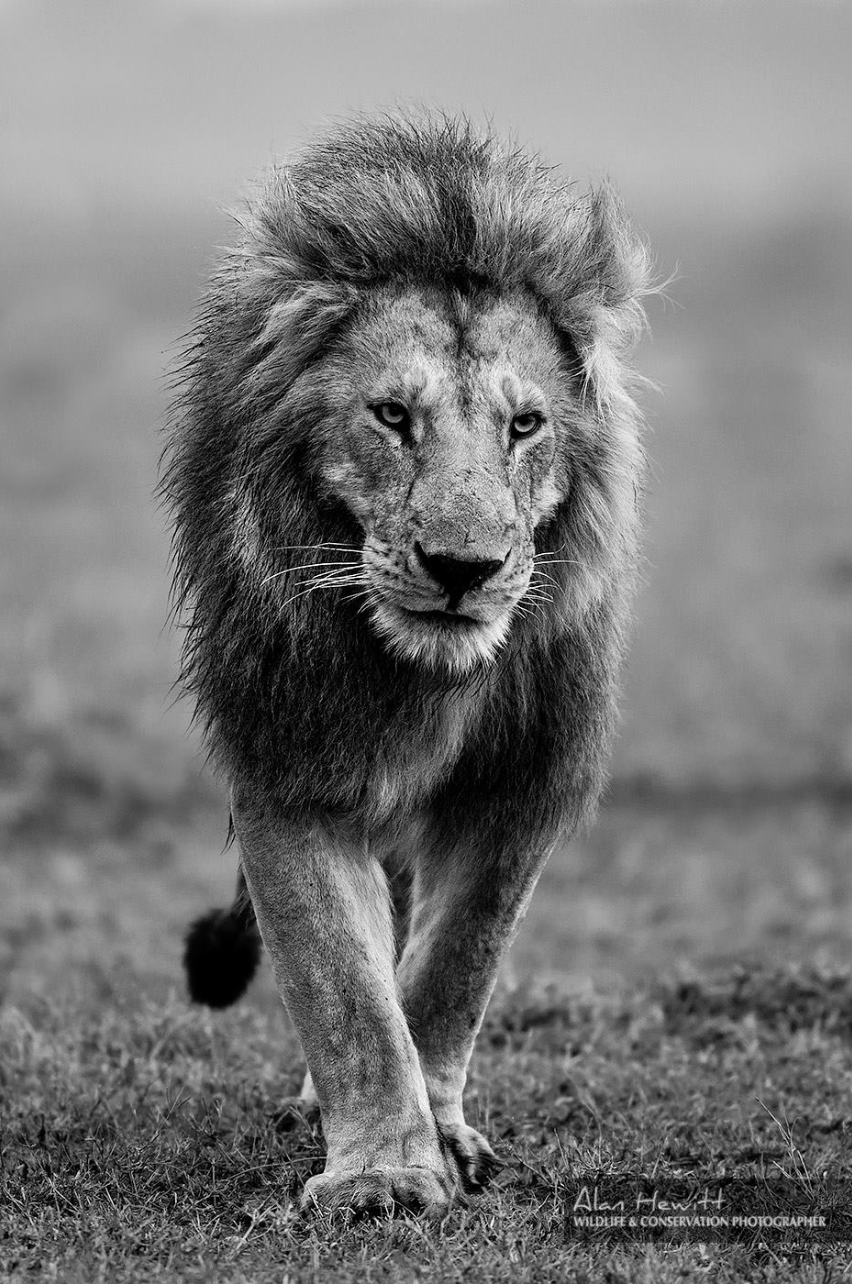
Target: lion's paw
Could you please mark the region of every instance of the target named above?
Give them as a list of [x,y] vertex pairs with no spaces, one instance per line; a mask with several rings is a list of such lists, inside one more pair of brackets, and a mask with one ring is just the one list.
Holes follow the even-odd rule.
[[452,1196],[451,1186],[446,1176],[424,1167],[397,1167],[384,1169],[367,1169],[358,1173],[330,1171],[311,1177],[306,1183],[301,1201],[302,1212],[318,1212],[331,1215],[344,1214],[354,1217],[381,1216],[403,1211],[440,1217],[448,1210]]
[[316,1099],[307,1099],[301,1095],[285,1098],[281,1102],[279,1108],[272,1117],[273,1125],[278,1132],[289,1132],[301,1128],[306,1128],[313,1131],[319,1128],[321,1124],[320,1108]]
[[439,1135],[445,1152],[454,1162],[459,1174],[461,1187],[466,1194],[477,1194],[487,1186],[501,1166],[501,1162],[482,1135],[472,1128],[464,1124],[439,1124]]

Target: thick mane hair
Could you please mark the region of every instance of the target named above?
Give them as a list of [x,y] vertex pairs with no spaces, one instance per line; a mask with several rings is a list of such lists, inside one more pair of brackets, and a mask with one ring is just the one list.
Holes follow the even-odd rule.
[[[183,684],[194,697],[214,757],[232,780],[258,778],[289,809],[358,812],[377,772],[406,773],[414,743],[442,727],[449,707],[468,730],[452,771],[435,784],[432,801],[449,836],[465,825],[466,798],[478,790],[480,825],[523,827],[529,836],[575,825],[598,798],[612,725],[622,628],[633,580],[641,473],[640,423],[627,359],[643,325],[642,297],[649,289],[649,259],[608,186],[582,195],[533,156],[478,133],[467,121],[429,116],[358,119],[340,126],[267,175],[241,212],[239,245],[221,255],[178,374],[181,389],[170,421],[161,491],[173,517],[176,607],[185,625]],[[280,569],[323,558],[321,544],[359,544],[358,523],[321,494],[314,479],[315,442],[322,431],[324,389],[311,373],[368,291],[391,282],[466,293],[523,291],[534,297],[565,345],[566,375],[577,382],[578,432],[568,497],[536,535],[536,549],[559,553],[551,572],[563,591],[554,603],[519,621],[494,664],[459,679],[389,654],[362,613],[336,592],[289,595],[274,576]]]

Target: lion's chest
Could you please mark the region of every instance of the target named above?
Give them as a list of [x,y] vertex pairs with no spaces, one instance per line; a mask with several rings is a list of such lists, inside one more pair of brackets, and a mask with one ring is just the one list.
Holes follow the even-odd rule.
[[370,766],[366,782],[366,818],[371,825],[381,825],[392,819],[401,819],[416,812],[428,801],[446,778],[459,756],[474,714],[472,707],[453,695],[436,701],[426,708],[423,717],[414,724],[387,736]]

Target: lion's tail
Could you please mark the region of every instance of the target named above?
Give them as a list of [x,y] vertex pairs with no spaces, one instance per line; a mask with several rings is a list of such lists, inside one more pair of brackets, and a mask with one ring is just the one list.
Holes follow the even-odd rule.
[[191,998],[195,1001],[217,1009],[226,1007],[237,1001],[247,989],[259,962],[261,943],[253,906],[240,868],[235,899],[230,909],[210,911],[193,922],[187,934],[183,959]]

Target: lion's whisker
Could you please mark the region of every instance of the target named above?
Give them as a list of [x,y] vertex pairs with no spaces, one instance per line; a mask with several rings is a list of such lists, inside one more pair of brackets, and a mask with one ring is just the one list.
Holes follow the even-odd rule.
[[308,590],[312,588],[337,587],[352,585],[365,585],[370,583],[362,573],[352,576],[341,573],[332,573],[326,572],[303,584],[301,588]]
[[526,614],[537,620],[544,620],[548,618],[544,613],[544,603],[539,601],[536,597],[526,597],[524,600],[524,609]]
[[549,565],[556,564],[583,565],[578,559],[564,559],[553,557],[549,554],[544,553],[535,555],[533,560],[537,564],[544,562]]
[[345,587],[368,586],[368,581],[362,576],[350,579],[333,576],[319,577],[319,579],[303,588],[298,592],[286,598],[282,604],[282,608],[286,606],[300,598],[320,590],[338,587]]
[[369,604],[371,597],[371,585],[350,593],[344,594],[342,600],[351,602],[362,596],[368,598],[368,601],[363,604],[359,607],[359,611]]
[[293,567],[280,570],[265,577],[261,584],[264,585],[277,578],[300,571],[337,567],[345,568],[358,566],[358,563],[353,561],[329,561],[331,562],[308,563]]
[[360,553],[362,552],[362,547],[333,542],[325,542],[325,543],[298,545],[288,545],[274,546],[274,551],[342,551]]

